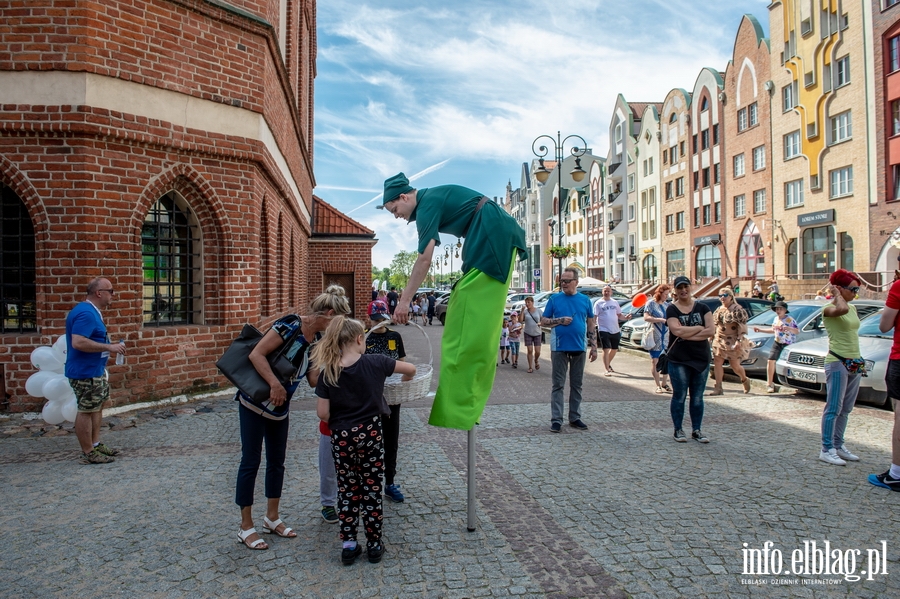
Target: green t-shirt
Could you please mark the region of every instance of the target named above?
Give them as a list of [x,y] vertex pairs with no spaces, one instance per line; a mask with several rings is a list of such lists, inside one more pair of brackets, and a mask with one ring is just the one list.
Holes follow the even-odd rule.
[[[840,317],[824,317],[823,321],[829,338],[829,350],[845,358],[857,358],[861,357],[859,346],[858,331],[860,327],[860,322],[854,305],[848,303],[849,311]],[[825,363],[839,361],[835,356],[830,353],[825,357]]]
[[514,251],[518,250],[522,259],[526,248],[524,231],[512,217],[493,201],[488,201],[476,213],[476,209],[484,195],[478,192],[458,185],[445,185],[417,190],[417,205],[409,220],[416,222],[419,240],[418,251],[422,255],[432,239],[440,243],[440,232],[465,239],[462,251],[462,273],[474,268],[502,282],[507,281]]

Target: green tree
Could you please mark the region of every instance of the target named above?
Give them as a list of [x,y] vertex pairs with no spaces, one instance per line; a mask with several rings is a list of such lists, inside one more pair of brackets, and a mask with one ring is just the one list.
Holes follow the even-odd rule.
[[418,257],[418,253],[414,251],[401,251],[395,255],[390,267],[390,274],[388,279],[391,285],[401,289],[405,288],[409,280],[414,263]]

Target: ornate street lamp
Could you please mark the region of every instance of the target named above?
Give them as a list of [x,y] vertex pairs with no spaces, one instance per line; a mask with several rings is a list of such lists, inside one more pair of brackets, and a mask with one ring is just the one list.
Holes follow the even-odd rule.
[[[563,191],[561,179],[561,172],[563,160],[565,156],[565,144],[571,140],[582,145],[573,145],[568,151],[575,157],[575,166],[569,174],[576,183],[582,181],[586,174],[580,163],[581,158],[587,151],[587,144],[583,137],[574,134],[563,138],[558,130],[556,138],[546,134],[537,137],[532,144],[533,154],[539,158],[539,167],[534,171],[534,175],[540,184],[546,184],[552,172],[544,166],[544,157],[549,154],[551,147],[554,152],[553,156],[556,161],[556,169],[558,173],[558,195],[557,220],[558,246],[562,247],[563,229],[562,207],[563,203]],[[561,278],[563,257],[559,255],[558,260],[558,271],[557,276]],[[550,145],[540,145],[536,149],[536,145],[544,139],[548,140]],[[551,245],[552,243],[552,230],[551,232]]]
[[447,265],[448,257],[450,262],[450,269],[448,275],[449,276],[452,288],[453,258],[459,258],[459,252],[462,245],[459,238],[456,244],[448,244],[444,245],[444,260],[443,264]]

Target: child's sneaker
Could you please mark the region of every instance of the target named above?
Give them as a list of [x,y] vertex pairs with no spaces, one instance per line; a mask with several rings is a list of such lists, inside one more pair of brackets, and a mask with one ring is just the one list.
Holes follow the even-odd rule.
[[387,485],[386,486],[384,491],[384,495],[393,501],[399,503],[404,502],[405,497],[400,490],[400,486],[395,484]]
[[334,506],[327,506],[323,505],[321,511],[322,516],[325,521],[329,523],[338,523],[339,519]]

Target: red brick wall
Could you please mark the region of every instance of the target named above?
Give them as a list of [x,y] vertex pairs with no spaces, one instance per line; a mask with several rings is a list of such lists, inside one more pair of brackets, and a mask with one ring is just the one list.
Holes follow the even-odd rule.
[[[171,123],[87,106],[25,105],[0,105],[0,179],[19,195],[34,221],[37,253],[37,334],[0,334],[0,359],[13,411],[38,410],[44,401],[25,394],[24,382],[33,371],[28,357],[36,346],[48,344],[64,331],[65,314],[83,297],[87,281],[100,274],[113,280],[117,296],[104,317],[112,339],[126,338],[128,357],[125,366],[110,365],[113,405],[168,396],[225,382],[213,365],[245,321],[264,326],[283,313],[305,311],[313,294],[306,269],[310,226],[276,161],[260,141],[185,128]],[[281,58],[275,30],[256,19],[241,16],[201,0],[133,0],[85,2],[50,0],[40,3],[13,0],[0,6],[0,70],[84,71],[164,89],[261,113],[270,127],[309,213],[311,209],[313,181],[310,152],[314,65],[292,65],[290,72]],[[142,322],[141,225],[152,203],[172,190],[184,197],[198,219],[202,237],[202,324],[146,328]],[[297,60],[314,60],[315,1],[297,1],[292,27],[306,27],[287,36],[308,50]],[[231,3],[278,26],[278,0]],[[267,237],[262,239],[261,213],[264,200]],[[279,220],[285,245],[274,239]],[[364,257],[366,276],[370,276],[370,251]],[[276,270],[279,255],[288,272]],[[268,278],[261,281],[263,255]]]
[[[890,239],[891,233],[900,226],[898,216],[898,205],[893,197],[893,183],[892,164],[900,164],[900,152],[896,148],[897,139],[892,133],[892,118],[890,106],[892,100],[900,99],[900,93],[895,92],[900,73],[888,74],[890,67],[886,63],[889,55],[888,38],[900,34],[900,4],[881,10],[882,0],[872,0],[874,55],[876,125],[875,130],[876,158],[873,162],[876,169],[876,177],[877,185],[874,196],[877,203],[870,206],[871,240],[869,251],[869,264],[874,268],[884,246]],[[895,266],[889,263],[888,269]]]
[[317,240],[309,244],[310,257],[307,271],[309,279],[308,288],[311,299],[324,290],[323,275],[328,274],[352,274],[354,285],[354,296],[351,300],[351,306],[355,318],[362,318],[371,299],[372,268],[371,250],[375,243],[375,240],[355,241],[342,240],[334,237],[334,240],[324,241]]

